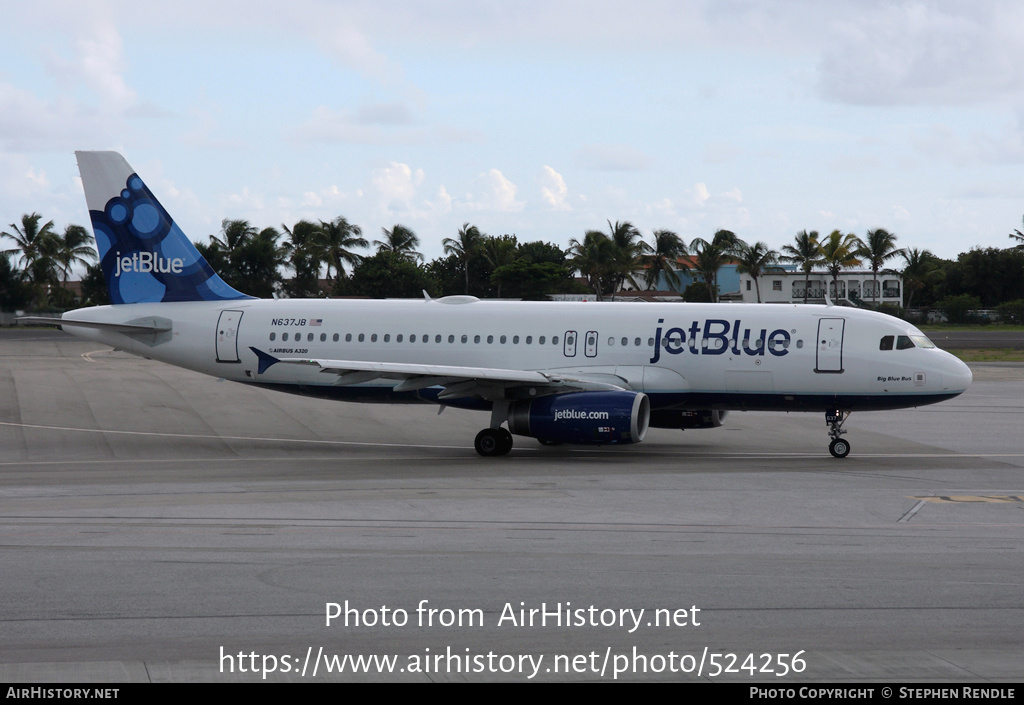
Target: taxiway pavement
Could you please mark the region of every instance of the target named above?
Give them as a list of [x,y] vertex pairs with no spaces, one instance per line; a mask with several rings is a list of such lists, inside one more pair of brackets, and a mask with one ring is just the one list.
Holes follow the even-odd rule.
[[[0,681],[260,681],[264,666],[277,665],[266,680],[610,680],[617,665],[620,679],[768,681],[925,681],[1013,682],[1024,678],[1024,541],[1024,449],[1020,421],[1024,405],[1024,366],[978,367],[973,387],[958,399],[921,409],[855,414],[847,424],[853,453],[843,461],[829,456],[824,418],[808,414],[731,413],[722,429],[677,432],[656,429],[638,446],[596,449],[545,447],[518,436],[511,456],[482,460],[471,446],[487,415],[425,406],[357,406],[299,398],[212,379],[78,341],[59,332],[0,337]],[[309,655],[377,657],[363,673],[328,671],[324,660],[313,678]],[[361,625],[325,624],[329,603],[358,611]],[[521,624],[532,608],[569,615],[567,620]],[[803,672],[779,677],[783,666]]]

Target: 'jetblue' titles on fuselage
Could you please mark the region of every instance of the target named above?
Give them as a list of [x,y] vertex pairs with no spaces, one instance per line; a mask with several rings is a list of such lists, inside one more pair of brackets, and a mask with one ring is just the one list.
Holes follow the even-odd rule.
[[[791,337],[789,332],[783,329],[777,329],[768,334],[766,329],[745,328],[741,320],[730,321],[718,319],[706,319],[703,326],[695,320],[688,329],[677,327],[669,328],[663,332],[663,327],[658,327],[655,332],[654,356],[649,360],[651,364],[657,363],[660,358],[662,349],[673,356],[688,351],[693,354],[714,355],[721,355],[731,351],[734,355],[764,356],[766,349],[772,355],[781,357],[787,355]],[[664,323],[664,319],[658,319],[659,324]],[[722,341],[715,344],[711,341]]]
[[184,268],[184,260],[180,258],[167,259],[151,252],[134,252],[129,256],[123,256],[118,255],[115,259],[115,276],[121,276],[124,272],[147,273],[166,273],[181,274]]

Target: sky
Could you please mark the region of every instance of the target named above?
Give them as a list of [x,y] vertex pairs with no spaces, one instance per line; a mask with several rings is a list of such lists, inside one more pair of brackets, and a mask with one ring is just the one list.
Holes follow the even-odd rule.
[[900,244],[952,258],[974,246],[1007,248],[1024,215],[1024,7],[1018,0],[952,1],[536,0],[215,0],[144,3],[109,0],[0,1],[0,230],[35,211],[62,227],[89,223],[73,151],[120,150],[193,241],[219,232],[222,219],[246,219],[258,228],[345,216],[371,241],[398,222],[416,231],[427,261],[443,254],[442,240],[469,222],[488,235],[514,234],[522,241],[544,240],[562,246],[614,221],[631,221],[649,241],[655,229],[671,229],[688,241],[725,229],[778,250],[803,229],[857,233],[881,227],[896,233]]

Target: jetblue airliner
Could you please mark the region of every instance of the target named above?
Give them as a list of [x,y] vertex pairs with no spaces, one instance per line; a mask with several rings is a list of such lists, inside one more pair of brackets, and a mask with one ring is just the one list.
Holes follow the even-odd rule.
[[946,400],[966,391],[973,378],[967,365],[933,345],[920,330],[885,314],[832,306],[794,305],[496,302],[461,296],[416,300],[259,300],[234,290],[215,273],[122,156],[113,152],[76,152],[102,266],[113,304],[65,312],[60,323],[69,332],[142,356],[229,380],[310,396],[357,402],[423,402],[490,412],[490,423],[474,439],[481,456],[501,456],[512,450],[513,434],[532,437],[544,444],[625,444],[642,442],[649,428],[695,429],[720,426],[727,410],[824,411],[833,457],[845,457],[851,449],[842,427],[850,412],[914,407]]

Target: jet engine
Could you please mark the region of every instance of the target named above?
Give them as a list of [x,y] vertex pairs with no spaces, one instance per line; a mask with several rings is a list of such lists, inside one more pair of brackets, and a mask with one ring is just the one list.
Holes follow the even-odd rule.
[[544,443],[597,444],[623,444],[638,443],[643,440],[649,427],[650,405],[648,397],[642,393],[626,391],[595,391],[568,393],[515,402],[510,406],[507,418],[509,431],[514,434],[533,437]]

